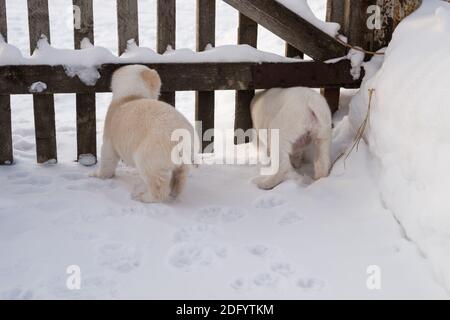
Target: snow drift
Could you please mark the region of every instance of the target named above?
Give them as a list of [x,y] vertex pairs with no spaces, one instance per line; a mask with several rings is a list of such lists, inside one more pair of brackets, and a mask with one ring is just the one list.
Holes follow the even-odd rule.
[[375,91],[370,118],[370,125],[366,132],[366,139],[376,159],[379,172],[378,181],[381,194],[386,206],[393,212],[404,228],[408,237],[418,244],[421,250],[431,261],[439,281],[450,290],[450,203],[448,199],[448,178],[450,174],[450,93],[449,87],[450,73],[450,4],[436,0],[426,0],[420,9],[401,23],[395,33],[393,39],[386,52],[385,60],[378,72],[374,71],[380,63],[380,57],[366,65],[368,73],[359,94],[352,100],[349,119],[354,127],[358,128],[366,114],[369,99],[368,90],[374,87]]

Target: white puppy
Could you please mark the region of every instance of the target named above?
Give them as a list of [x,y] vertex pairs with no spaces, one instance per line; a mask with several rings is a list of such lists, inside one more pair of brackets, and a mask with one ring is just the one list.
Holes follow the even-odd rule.
[[[252,101],[251,110],[254,127],[258,130],[263,129],[279,129],[279,169],[276,174],[269,176],[261,176],[255,179],[257,186],[262,189],[272,189],[286,179],[292,167],[296,168],[300,166],[305,148],[312,143],[314,147],[314,160],[315,180],[328,176],[330,168],[331,122],[331,113],[325,98],[310,88],[296,87],[287,89],[272,89],[258,93]],[[267,150],[271,150],[271,141],[267,138]],[[260,144],[265,142],[259,140]],[[271,157],[272,162],[275,157]]]
[[[120,159],[130,166],[135,167],[146,184],[148,190],[143,193],[134,195],[134,199],[149,203],[166,201],[170,195],[175,197],[181,192],[185,184],[188,172],[188,164],[182,162],[182,154],[175,153],[179,159],[172,159],[173,150],[179,143],[171,139],[174,130],[183,129],[190,133],[192,140],[196,138],[194,128],[184,116],[175,110],[173,106],[157,100],[160,94],[161,80],[157,72],[141,65],[129,65],[118,70],[113,74],[111,87],[113,94],[113,98],[107,113],[105,121],[100,167],[92,176],[104,179],[112,178]],[[189,141],[191,147],[195,145],[193,141]]]

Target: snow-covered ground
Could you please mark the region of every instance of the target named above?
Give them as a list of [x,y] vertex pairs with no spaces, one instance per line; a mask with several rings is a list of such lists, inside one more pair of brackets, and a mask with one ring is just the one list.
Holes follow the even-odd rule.
[[385,61],[381,69],[364,83],[361,93],[352,101],[350,119],[357,127],[367,110],[368,100],[368,89],[375,88],[371,117],[371,125],[365,134],[377,163],[377,180],[383,201],[404,227],[408,237],[417,243],[424,254],[430,261],[440,282],[450,289],[450,209],[448,199],[448,184],[450,153],[449,122],[450,91],[448,87],[450,76],[450,4],[443,1],[427,0],[419,10],[409,17],[399,26],[387,51]]
[[[0,168],[0,184],[4,186],[0,195],[0,298],[10,299],[69,298],[283,298],[292,299],[341,298],[449,298],[447,294],[435,279],[429,261],[420,252],[414,242],[409,241],[391,211],[384,207],[376,181],[378,172],[366,145],[362,143],[357,153],[353,153],[346,162],[340,161],[329,178],[309,185],[307,179],[287,182],[270,192],[258,190],[249,180],[258,173],[257,167],[215,165],[202,167],[192,172],[186,191],[177,201],[168,204],[146,205],[130,200],[129,190],[139,184],[139,178],[133,170],[121,167],[115,180],[103,181],[87,178],[91,169],[76,164],[75,95],[55,95],[59,163],[54,166],[36,165],[31,96],[14,96],[12,100],[15,166]],[[116,53],[116,45],[114,1],[94,0],[96,43]],[[70,0],[50,0],[52,44],[62,48],[71,48],[73,44],[70,13]],[[25,0],[7,0],[10,43],[25,52],[28,47]],[[195,45],[195,0],[177,1],[178,30],[176,47],[193,49]],[[218,0],[217,45],[236,44],[237,12]],[[353,91],[345,91],[342,109],[336,117],[333,156],[337,156],[353,138],[352,127],[345,115]],[[154,49],[156,1],[140,0],[141,45]],[[234,92],[222,92],[217,95],[216,123],[218,128],[231,128],[233,123]],[[259,37],[261,50],[279,54],[284,52],[283,41],[261,28]],[[81,269],[81,290],[70,291],[66,286],[66,268],[77,264]],[[177,93],[177,108],[193,120],[193,92]],[[110,94],[98,94],[99,146],[105,112],[110,98]],[[381,271],[381,290],[370,290],[366,284],[371,275],[367,269]],[[309,1],[314,12],[323,19],[326,1]]]

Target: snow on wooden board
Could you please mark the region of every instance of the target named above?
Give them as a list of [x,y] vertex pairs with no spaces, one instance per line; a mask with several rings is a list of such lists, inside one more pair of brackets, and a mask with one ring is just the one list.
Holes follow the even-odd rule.
[[299,60],[285,57],[275,54],[258,50],[248,45],[225,45],[214,48],[209,46],[206,51],[200,52],[196,52],[190,49],[167,50],[165,54],[159,54],[149,48],[138,47],[134,41],[129,41],[127,49],[120,57],[115,56],[111,51],[105,48],[94,46],[86,39],[82,40],[81,50],[63,49],[55,48],[48,44],[46,38],[39,40],[37,48],[31,57],[24,57],[19,49],[0,38],[0,65],[74,65],[87,67],[98,66],[102,64],[113,63],[203,63],[214,62],[299,62]]
[[295,13],[319,29],[331,36],[334,37],[337,35],[341,27],[338,23],[328,22],[319,19],[314,13],[311,9],[309,4],[307,0],[276,0],[276,1]]

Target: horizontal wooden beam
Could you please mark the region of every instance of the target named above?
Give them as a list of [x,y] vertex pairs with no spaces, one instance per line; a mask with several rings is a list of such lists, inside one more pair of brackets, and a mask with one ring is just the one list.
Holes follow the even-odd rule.
[[261,25],[313,59],[319,61],[325,61],[334,58],[344,56],[348,50],[345,47],[328,34],[317,28],[307,21],[281,4],[274,0],[222,0],[224,1],[254,21]]
[[[309,61],[296,63],[192,63],[144,64],[147,66],[158,71],[163,81],[162,92],[181,91],[243,90],[264,89],[275,87],[305,86],[310,87],[343,87],[352,88],[359,87],[360,81],[355,81],[350,74],[351,67],[349,61],[343,61],[333,64],[327,64],[320,62]],[[110,82],[112,74],[119,68],[127,64],[104,64],[99,69],[100,78],[94,86],[85,85],[78,77],[68,77],[63,66],[34,65],[6,66],[0,66],[0,95],[11,94],[28,94],[30,86],[36,82],[42,82],[47,85],[47,89],[40,93],[32,92],[36,94],[81,93],[110,92]]]

